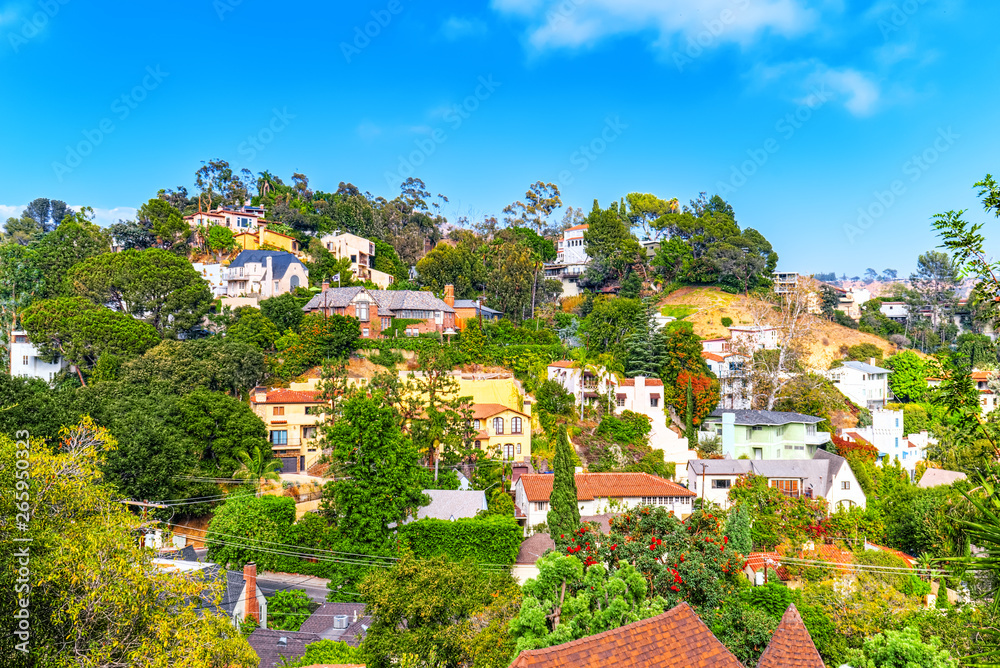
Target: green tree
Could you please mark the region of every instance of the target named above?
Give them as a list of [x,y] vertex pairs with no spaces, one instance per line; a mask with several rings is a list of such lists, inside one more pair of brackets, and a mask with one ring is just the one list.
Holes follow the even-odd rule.
[[304,622],[311,614],[313,605],[307,593],[298,589],[276,591],[267,601],[267,627],[276,630],[298,631]]
[[584,233],[584,242],[587,254],[591,259],[591,263],[581,280],[582,285],[594,288],[600,288],[612,282],[620,283],[631,270],[633,265],[641,262],[644,258],[642,247],[632,234],[624,203],[613,202],[609,208],[602,210],[595,199],[592,210],[586,221],[588,228]]
[[119,312],[128,313],[153,325],[162,336],[173,338],[196,327],[207,312],[212,300],[212,294],[208,284],[187,260],[160,249],[150,249],[143,251],[126,251],[101,255],[82,262],[69,271],[67,282],[74,293],[87,298],[99,305],[113,304]]
[[239,247],[235,240],[233,232],[227,227],[220,225],[211,225],[205,232],[205,244],[208,250],[216,256],[216,260],[221,262],[224,256],[235,251]]
[[157,240],[148,221],[140,220],[136,221],[120,221],[107,227],[114,247],[119,250],[144,250],[156,246]]
[[137,215],[138,220],[147,223],[152,232],[159,240],[163,247],[169,249],[181,247],[190,235],[191,230],[189,225],[178,211],[166,200],[158,198],[153,198],[139,208]]
[[261,313],[275,324],[280,334],[289,331],[297,332],[304,315],[301,300],[289,292],[278,296],[263,300],[259,302]]
[[886,360],[885,365],[894,372],[889,375],[889,386],[895,396],[903,402],[920,401],[928,392],[926,363],[914,352],[908,350],[897,353]]
[[443,292],[446,285],[454,285],[455,295],[457,299],[474,299],[479,295],[485,282],[485,267],[481,256],[472,239],[467,239],[455,246],[441,242],[417,263],[416,267],[421,283],[439,294]]
[[580,524],[580,514],[575,477],[575,457],[565,427],[561,427],[557,436],[555,456],[553,462],[554,478],[547,521],[550,533],[554,539],[563,543],[575,533]]
[[570,415],[575,405],[575,398],[562,384],[554,380],[546,380],[541,383],[535,393],[538,409],[554,415]]
[[306,645],[304,657],[290,664],[287,668],[297,668],[321,665],[360,665],[364,660],[363,651],[359,648],[351,646],[343,641],[323,640]]
[[46,272],[45,290],[38,296],[50,298],[65,294],[64,280],[71,269],[80,262],[110,251],[110,243],[106,232],[92,222],[94,210],[85,206],[81,211],[67,215],[55,230],[45,235],[33,247],[38,254],[39,266],[44,267]]
[[[295,501],[290,497],[268,495],[258,496],[244,491],[231,494],[212,516],[205,536],[210,560],[235,570],[240,569],[247,563],[255,562],[259,570],[270,570],[281,571],[296,563],[296,559],[280,554],[281,548],[292,535],[291,528],[295,521]],[[295,550],[290,546],[288,551]]]
[[848,651],[848,662],[857,668],[909,668],[913,666],[924,668],[958,668],[959,662],[946,651],[940,649],[940,640],[933,637],[929,643],[923,642],[917,629],[909,627],[900,631],[888,630],[865,640],[862,649]]
[[238,396],[247,392],[263,380],[265,373],[265,359],[261,351],[254,346],[224,338],[209,338],[203,339],[178,341],[170,340],[164,341],[147,351],[142,356],[124,362],[120,378],[130,385],[157,385],[167,387],[169,392],[184,393],[199,388]]
[[232,474],[234,478],[249,481],[257,490],[265,479],[277,482],[281,480],[279,473],[282,463],[272,457],[270,452],[264,453],[259,446],[255,446],[252,454],[241,450],[236,453],[242,465]]
[[764,650],[768,645],[778,626],[778,621],[763,611],[738,601],[717,611],[710,617],[713,634],[746,666],[755,666]]
[[268,351],[272,350],[281,333],[271,320],[264,316],[260,309],[249,307],[238,308],[238,320],[228,328],[226,337],[235,341],[251,345],[263,351]]
[[642,326],[645,309],[639,300],[598,296],[593,303],[593,309],[585,319],[581,327],[584,345],[589,349],[597,353],[610,353],[618,360],[624,362],[628,354],[630,337],[638,326]]
[[454,562],[444,557],[420,560],[405,554],[391,569],[372,569],[359,590],[367,604],[366,613],[374,617],[362,647],[368,667],[387,668],[410,659],[419,664],[454,668],[469,665],[503,668],[508,664],[514,648],[507,627],[516,610],[520,595],[516,581],[506,572],[484,570],[470,561]]
[[745,556],[750,554],[753,550],[750,515],[749,510],[746,504],[738,504],[732,508],[727,516],[725,524],[725,534],[734,550]]

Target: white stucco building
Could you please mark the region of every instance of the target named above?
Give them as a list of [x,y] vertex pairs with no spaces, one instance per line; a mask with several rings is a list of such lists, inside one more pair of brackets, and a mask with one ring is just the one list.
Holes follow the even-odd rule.
[[226,289],[228,297],[249,297],[257,299],[268,299],[294,290],[299,287],[307,288],[309,284],[308,270],[303,263],[290,253],[280,251],[246,250],[241,252],[225,270],[223,277],[227,285]]
[[379,271],[374,268],[375,260],[375,244],[368,239],[353,234],[340,232],[323,236],[320,240],[325,248],[339,259],[349,258],[351,262],[351,270],[358,279],[370,281],[377,285],[379,289],[388,289],[389,285],[395,282],[395,277],[387,273]]
[[52,362],[47,362],[42,359],[38,350],[29,340],[26,331],[16,330],[11,333],[10,349],[10,375],[16,377],[36,378],[49,382],[63,369],[68,365],[61,357]]
[[843,458],[820,449],[810,460],[759,460],[735,459],[695,460],[688,463],[689,488],[697,497],[713,502],[725,508],[729,506],[729,491],[739,478],[752,474],[767,478],[769,486],[777,489],[789,497],[823,498],[827,501],[831,512],[839,508],[866,507],[866,497],[847,461]]
[[855,361],[845,361],[841,366],[828,370],[826,374],[833,384],[848,398],[857,405],[863,408],[873,409],[884,407],[888,396],[888,377],[891,371],[871,364]]
[[213,298],[221,298],[227,296],[228,281],[225,275],[225,268],[219,263],[206,263],[196,262],[191,265],[206,281],[212,290]]
[[842,437],[849,442],[865,441],[878,449],[880,463],[886,465],[898,460],[901,466],[910,472],[912,477],[915,474],[917,464],[925,459],[925,449],[932,440],[927,431],[908,435],[904,434],[904,412],[881,409],[873,409],[872,413],[872,426],[844,430]]
[[557,258],[555,262],[547,264],[545,268],[545,278],[561,280],[563,286],[562,296],[576,296],[580,294],[578,283],[579,277],[585,272],[590,261],[585,249],[584,234],[590,226],[587,225],[576,225],[565,230],[561,239],[556,242]]
[[775,327],[756,325],[734,325],[729,328],[730,336],[728,349],[747,353],[759,350],[772,350],[778,348],[780,330]]

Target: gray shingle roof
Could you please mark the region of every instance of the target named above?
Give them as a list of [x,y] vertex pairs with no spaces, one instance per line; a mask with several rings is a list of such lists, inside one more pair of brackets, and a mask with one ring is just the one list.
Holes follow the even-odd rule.
[[392,315],[395,311],[404,310],[437,311],[454,313],[454,309],[446,303],[429,292],[404,290],[395,291],[387,290],[370,290],[360,287],[350,288],[330,288],[316,295],[303,307],[304,311],[318,310],[326,306],[333,308],[345,308],[362,290],[370,295],[379,306],[379,315]]
[[803,480],[803,491],[812,488],[815,496],[828,497],[834,480],[846,463],[845,459],[837,455],[819,449],[810,460],[791,460],[773,459],[769,460],[729,459],[691,460],[688,468],[697,476],[701,476],[704,468],[704,475],[746,475],[752,473],[770,478],[794,478]]
[[724,413],[731,413],[735,415],[735,424],[748,426],[757,425],[773,425],[778,426],[793,423],[816,424],[822,421],[823,418],[791,412],[752,410],[716,409],[708,417],[721,418]]
[[[477,300],[455,300],[455,308],[472,308],[479,309],[479,305]],[[484,305],[483,305],[481,309],[484,315],[502,315],[502,312],[493,309]]]
[[844,367],[856,370],[864,373],[875,374],[887,374],[892,373],[891,370],[878,367],[863,362],[853,361],[846,361],[841,365]]
[[[300,627],[300,632],[307,633],[315,633],[325,640],[342,641],[353,647],[357,647],[364,638],[372,623],[372,617],[364,615],[366,607],[363,603],[340,602],[334,603],[327,602],[321,605]],[[347,616],[348,625],[346,629],[334,629],[335,617],[341,615]]]
[[549,533],[537,533],[524,540],[521,544],[515,563],[520,564],[533,564],[548,551],[555,548],[555,544]]
[[308,271],[303,263],[290,253],[282,251],[244,250],[230,263],[229,268],[238,268],[250,264],[258,263],[262,265],[266,265],[266,258],[270,256],[272,259],[272,267],[274,278],[280,280],[292,264],[300,264],[308,274]]
[[291,662],[305,656],[305,645],[322,640],[320,636],[314,633],[280,631],[258,628],[248,637],[248,641],[260,659],[259,668],[276,668],[284,664],[282,659],[287,659]]
[[420,508],[417,513],[417,519],[430,518],[445,520],[450,520],[475,517],[479,510],[487,510],[487,501],[485,493],[480,490],[424,490],[424,494],[428,495],[431,499],[429,504]]

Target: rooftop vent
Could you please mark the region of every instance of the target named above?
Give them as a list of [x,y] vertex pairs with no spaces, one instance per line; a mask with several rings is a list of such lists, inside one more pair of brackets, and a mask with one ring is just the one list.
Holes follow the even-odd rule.
[[288,641],[287,637],[280,637],[277,642],[278,647],[286,647],[288,643]]
[[334,629],[339,630],[343,630],[347,629],[348,625],[348,615],[334,615]]

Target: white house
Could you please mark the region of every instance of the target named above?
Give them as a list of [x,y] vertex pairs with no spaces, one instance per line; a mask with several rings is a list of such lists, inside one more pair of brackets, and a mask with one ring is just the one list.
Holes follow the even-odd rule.
[[229,297],[251,297],[262,299],[273,297],[292,291],[299,287],[309,287],[308,270],[300,260],[290,253],[281,251],[245,250],[240,253],[226,269],[224,276],[227,286],[226,290]]
[[729,491],[739,478],[752,474],[767,478],[769,486],[778,489],[788,497],[824,498],[828,503],[831,511],[841,508],[859,507],[865,509],[866,497],[847,461],[843,458],[823,450],[818,450],[811,460],[755,460],[737,459],[695,460],[688,463],[689,488],[698,497],[725,507],[729,505]]
[[997,376],[994,372],[984,371],[972,371],[971,377],[979,393],[983,416],[985,416],[995,410],[998,404],[998,395],[990,386]]
[[905,322],[908,317],[908,308],[906,304],[902,302],[882,301],[880,307],[880,312],[887,317],[898,322]]
[[[611,511],[620,511],[642,505],[662,505],[682,518],[692,513],[695,493],[673,482],[645,473],[576,473],[575,478],[579,507],[581,516],[602,514]],[[525,474],[520,476],[515,484],[515,504],[526,519],[526,528],[530,528],[547,521],[554,478],[554,474]]]
[[192,263],[192,267],[206,280],[212,290],[213,298],[221,298],[227,296],[228,281],[225,275],[225,269],[220,263],[205,263],[198,262]]
[[718,354],[728,353],[730,349],[730,343],[728,338],[715,338],[713,339],[707,339],[702,341],[703,352]]
[[823,418],[791,412],[718,408],[703,420],[700,438],[721,437],[723,455],[735,459],[745,457],[755,460],[782,459],[811,459],[819,446],[830,441],[830,432],[818,431],[817,426]]
[[720,386],[720,397],[719,408],[738,409],[749,409],[751,405],[751,398],[748,389],[748,381],[744,373],[746,358],[740,355],[727,352],[702,352],[702,356],[711,370],[719,380]]
[[878,449],[881,464],[890,464],[897,459],[902,467],[910,472],[911,476],[915,476],[917,463],[925,459],[925,449],[931,440],[927,431],[904,436],[904,412],[881,409],[871,410],[873,424],[867,427],[844,430],[842,437],[849,442],[865,441]]
[[583,236],[589,227],[588,225],[576,225],[565,230],[561,239],[557,241],[557,258],[555,262],[545,265],[545,278],[558,279],[563,283],[563,296],[579,296],[578,279],[585,272],[591,260],[586,252]]
[[381,289],[388,289],[389,285],[395,282],[395,277],[387,273],[379,271],[374,268],[375,258],[375,244],[368,239],[352,234],[339,232],[334,234],[324,235],[320,240],[325,248],[339,259],[350,258],[352,272],[358,279],[372,281]]
[[26,331],[16,330],[11,333],[11,339],[9,347],[10,357],[10,375],[16,377],[36,378],[49,382],[63,369],[69,366],[61,357],[52,362],[46,362],[40,356],[40,351],[29,341]]
[[224,208],[206,212],[200,212],[183,217],[192,228],[203,227],[207,228],[216,225],[227,227],[236,234],[257,230],[258,223],[263,222],[264,210],[258,207],[251,207],[247,206],[233,209]]
[[683,482],[686,461],[697,456],[695,451],[689,449],[688,441],[672,428],[668,408],[665,404],[665,392],[662,379],[640,377],[619,379],[602,368],[594,371],[579,369],[569,360],[552,362],[548,367],[548,379],[557,381],[575,397],[578,406],[590,405],[611,395],[615,414],[620,416],[625,410],[644,415],[650,419],[651,427],[649,442],[651,447],[664,452],[664,461],[677,463],[677,476]]
[[757,325],[736,325],[729,327],[730,337],[730,344],[729,349],[744,352],[751,352],[759,350],[772,350],[778,348],[780,330],[776,327]]
[[870,409],[884,407],[888,396],[888,377],[891,371],[868,363],[853,361],[845,361],[841,366],[828,370],[826,374],[833,384],[847,397],[858,406]]

